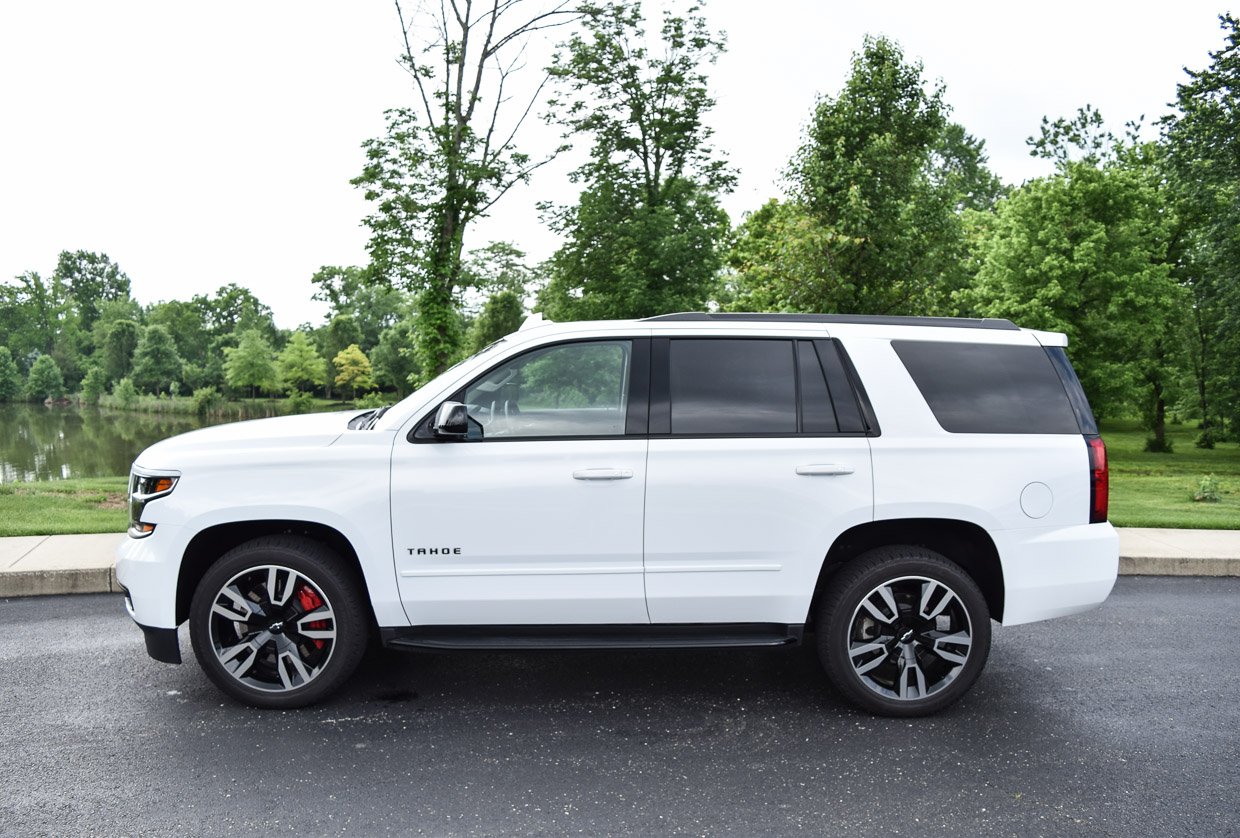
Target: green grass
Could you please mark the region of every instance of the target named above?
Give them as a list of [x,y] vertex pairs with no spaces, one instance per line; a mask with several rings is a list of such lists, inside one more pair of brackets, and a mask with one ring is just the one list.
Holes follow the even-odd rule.
[[[1194,443],[1199,431],[1192,425],[1168,425],[1168,437],[1174,449],[1170,454],[1149,453],[1142,450],[1149,434],[1134,421],[1112,420],[1103,424],[1102,435],[1107,445],[1110,464],[1110,520],[1117,526],[1216,529],[1240,529],[1240,444],[1219,442],[1213,450],[1195,448]],[[1205,475],[1213,475],[1221,486],[1221,500],[1217,503],[1195,502],[1192,496]]]
[[[1198,432],[1192,425],[1170,425],[1167,431],[1175,452],[1168,454],[1155,454],[1142,451],[1147,434],[1135,422],[1114,420],[1104,424],[1103,435],[1108,447],[1111,470],[1110,520],[1117,526],[1219,529],[1240,529],[1240,443],[1218,443],[1214,450],[1197,449],[1193,444]],[[127,524],[125,476],[26,483],[0,484],[0,536],[117,532],[123,532]],[[1204,475],[1211,474],[1221,483],[1220,503],[1193,502],[1192,494]]]
[[128,520],[126,505],[127,476],[22,483],[0,484],[0,537],[30,535],[125,532]]

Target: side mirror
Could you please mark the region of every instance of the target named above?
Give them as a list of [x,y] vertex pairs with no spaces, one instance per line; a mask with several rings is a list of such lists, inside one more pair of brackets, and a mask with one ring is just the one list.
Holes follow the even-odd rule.
[[459,402],[447,401],[438,408],[432,427],[433,432],[437,438],[448,439],[465,439],[468,435],[468,411],[466,405]]

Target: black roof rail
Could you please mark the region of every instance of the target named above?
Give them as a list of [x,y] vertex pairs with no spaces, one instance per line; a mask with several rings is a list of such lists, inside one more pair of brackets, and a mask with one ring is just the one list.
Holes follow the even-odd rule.
[[644,318],[643,322],[706,322],[713,321],[859,324],[872,325],[965,328],[1001,330],[1019,330],[1018,326],[1006,319],[878,315],[786,313],[696,312],[681,312]]

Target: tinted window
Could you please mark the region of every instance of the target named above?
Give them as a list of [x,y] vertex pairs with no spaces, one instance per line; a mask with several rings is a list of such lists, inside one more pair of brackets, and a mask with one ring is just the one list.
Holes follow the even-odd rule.
[[909,341],[893,341],[892,345],[942,427],[952,433],[1080,433],[1075,414],[1059,377],[1046,353],[1039,347]]
[[821,366],[811,341],[798,341],[797,348],[801,392],[802,430],[807,433],[833,433],[838,431],[838,426]]
[[838,421],[840,431],[844,433],[861,433],[867,430],[854,389],[845,370],[838,342],[831,340],[814,340],[826,376]]
[[493,369],[466,389],[464,399],[471,416],[482,425],[484,438],[552,437],[567,436],[607,436],[624,434],[631,352],[630,341],[608,341],[564,344],[530,352]]
[[795,433],[797,429],[796,374],[792,340],[771,340],[688,339],[670,341],[670,382],[671,432],[675,434],[752,434]]

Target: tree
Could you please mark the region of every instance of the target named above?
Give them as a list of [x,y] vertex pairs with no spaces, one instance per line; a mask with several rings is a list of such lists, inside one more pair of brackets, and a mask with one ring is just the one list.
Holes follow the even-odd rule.
[[304,331],[298,331],[293,333],[277,360],[277,367],[280,380],[288,392],[296,392],[306,388],[312,389],[323,384],[325,379],[324,361]]
[[723,36],[710,32],[696,5],[683,16],[665,12],[661,27],[661,52],[647,49],[641,6],[636,3],[585,6],[584,33],[573,37],[556,56],[552,69],[563,90],[563,100],[556,103],[555,117],[570,135],[585,135],[592,139],[591,159],[574,172],[573,181],[585,185],[576,207],[546,208],[551,226],[568,239],[550,262],[550,281],[540,296],[540,308],[555,320],[639,317],[700,306],[708,299],[722,260],[721,245],[730,227],[717,198],[733,188],[735,177],[709,143],[713,132],[703,119],[713,104],[704,70],[723,50]]
[[[520,151],[516,141],[522,125],[542,95],[545,81],[532,85],[529,95],[516,100],[512,92],[522,68],[524,47],[537,32],[571,22],[576,17],[567,0],[544,5],[520,19],[534,4],[512,0],[477,3],[463,0],[423,8],[408,18],[398,0],[396,7],[405,44],[400,60],[417,90],[416,106],[387,111],[387,133],[364,144],[368,163],[353,182],[375,206],[364,222],[371,232],[368,248],[378,281],[415,291],[419,325],[413,347],[421,370],[428,378],[443,370],[456,357],[461,335],[456,309],[464,284],[461,255],[468,228],[514,186],[556,155],[534,158]],[[419,43],[419,32],[430,33]]]
[[93,406],[98,405],[101,397],[107,390],[107,378],[102,369],[97,366],[91,366],[86,372],[81,385],[81,400],[83,404]]
[[330,316],[344,315],[353,319],[359,330],[359,345],[365,349],[376,346],[383,330],[393,325],[407,313],[406,294],[391,286],[375,282],[368,268],[324,266],[310,278],[317,289],[311,298],[331,305]]
[[815,108],[804,141],[786,172],[792,190],[786,202],[767,206],[742,226],[729,261],[735,273],[729,307],[737,310],[762,305],[788,310],[886,314],[947,314],[951,292],[968,283],[963,214],[970,209],[988,210],[1003,190],[996,178],[986,170],[983,143],[949,121],[943,86],[927,87],[920,62],[907,62],[899,45],[889,39],[868,37],[853,58],[851,73],[838,97],[821,99]]
[[129,375],[132,371],[134,355],[141,335],[141,328],[138,323],[132,320],[119,320],[112,323],[105,334],[98,359],[109,381],[114,382]]
[[203,318],[202,309],[192,302],[176,300],[158,302],[148,307],[145,313],[145,322],[149,325],[158,325],[164,327],[172,337],[176,345],[177,352],[184,362],[202,366],[206,361],[210,339]]
[[21,394],[23,385],[20,371],[16,364],[8,347],[0,345],[0,402],[12,401]]
[[335,382],[337,386],[350,388],[350,399],[355,398],[358,390],[369,390],[374,388],[371,363],[361,349],[356,344],[352,344],[333,357],[333,363],[336,369]]
[[259,390],[269,390],[274,388],[277,378],[272,347],[259,329],[251,329],[240,333],[237,347],[225,350],[226,359],[224,365],[226,379],[229,386],[237,389],[248,388],[253,399]]
[[372,363],[374,378],[379,386],[392,389],[402,398],[410,392],[419,372],[412,351],[415,321],[408,317],[382,332],[379,343],[372,351],[370,356]]
[[274,342],[278,336],[271,309],[260,301],[249,289],[231,283],[220,288],[211,296],[196,295],[190,303],[200,312],[200,317],[209,335],[213,338],[242,333],[251,330],[259,330],[268,342]]
[[1177,88],[1177,112],[1162,120],[1177,207],[1184,221],[1181,254],[1175,273],[1192,295],[1191,319],[1186,329],[1198,407],[1202,417],[1202,446],[1212,447],[1216,417],[1225,417],[1233,435],[1240,432],[1240,132],[1240,20],[1226,13],[1219,18],[1224,35],[1224,47],[1210,54],[1210,64],[1204,70],[1188,71],[1188,81]]
[[[1057,174],[1025,183],[1000,205],[993,227],[982,244],[983,260],[975,287],[956,296],[968,311],[985,316],[1012,318],[1025,327],[1064,332],[1069,336],[1069,352],[1095,411],[1105,417],[1123,413],[1133,406],[1146,406],[1156,441],[1153,447],[1164,445],[1162,425],[1169,382],[1167,353],[1184,297],[1172,276],[1169,254],[1174,218],[1166,209],[1153,149],[1115,143],[1102,158],[1087,153],[1081,160],[1060,154]],[[1055,143],[1074,142],[1068,134]],[[1140,393],[1149,386],[1149,401]]]
[[[359,344],[362,338],[361,330],[356,321],[351,315],[341,314],[333,317],[319,335],[321,351],[325,359],[334,359],[339,353],[352,344]],[[331,361],[326,360],[324,371],[324,379],[327,385],[328,397],[331,397],[332,384],[336,373]]]
[[65,387],[61,371],[55,360],[49,355],[40,355],[32,365],[29,375],[26,388],[29,397],[44,400],[55,400],[65,397]]
[[130,297],[130,278],[105,254],[80,250],[60,252],[53,278],[64,284],[79,315],[79,324],[83,333],[89,333],[99,315],[101,305],[107,301],[128,301]]
[[471,326],[469,332],[468,348],[471,353],[479,351],[499,339],[519,329],[525,317],[525,309],[521,297],[517,292],[509,290],[495,293],[486,302],[481,313]]
[[172,384],[180,380],[183,363],[172,337],[163,325],[151,325],[144,330],[134,353],[133,380],[137,387],[148,392],[157,393],[169,390]]

